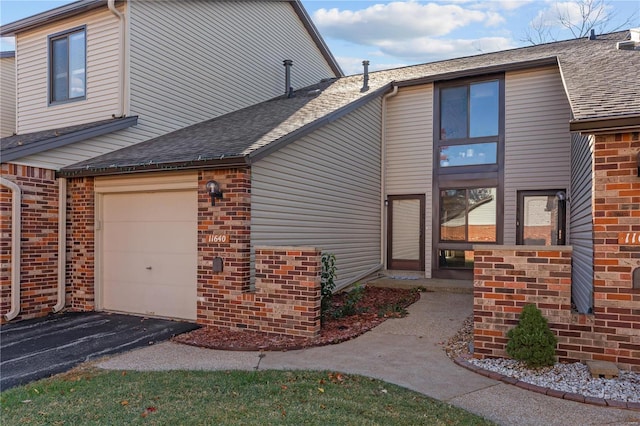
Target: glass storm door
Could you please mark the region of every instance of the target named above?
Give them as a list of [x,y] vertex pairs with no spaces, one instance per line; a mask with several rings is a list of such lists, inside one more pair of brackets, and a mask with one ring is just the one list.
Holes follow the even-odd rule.
[[517,243],[524,245],[535,245],[544,246],[565,244],[566,198],[565,194],[563,190],[553,190],[549,191],[522,191],[518,193],[517,232]]
[[387,268],[394,270],[424,270],[424,235],[425,199],[424,195],[409,195],[405,196],[388,196],[388,231]]

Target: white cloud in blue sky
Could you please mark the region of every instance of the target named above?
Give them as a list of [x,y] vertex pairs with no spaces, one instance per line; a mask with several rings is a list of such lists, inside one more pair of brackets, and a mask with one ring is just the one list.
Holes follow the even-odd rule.
[[[552,0],[412,0],[405,1],[375,0],[302,0],[303,4],[344,71],[349,74],[362,72],[362,59],[369,59],[371,63],[370,69],[375,70],[489,52],[527,45],[525,39],[531,21],[539,24],[555,39],[571,38],[573,34],[561,28],[557,19],[558,11],[564,13],[570,22],[574,22],[579,11],[576,1]],[[0,0],[0,18],[3,25],[71,2],[73,0]],[[623,22],[632,15],[631,27],[640,27],[640,0],[604,0],[607,6],[601,13],[614,18],[608,28],[596,28],[598,33],[616,28],[616,22]],[[2,50],[13,50],[13,41],[2,38]]]

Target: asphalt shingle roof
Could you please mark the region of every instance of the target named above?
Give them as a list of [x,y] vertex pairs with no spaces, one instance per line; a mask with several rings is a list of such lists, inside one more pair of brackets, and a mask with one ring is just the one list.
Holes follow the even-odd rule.
[[628,31],[598,36],[597,40],[579,39],[552,43],[369,73],[369,91],[362,93],[362,75],[348,76],[296,91],[293,98],[280,97],[235,112],[190,126],[156,138],[64,168],[62,172],[66,175],[77,173],[101,173],[140,166],[171,164],[175,166],[222,159],[253,157],[269,146],[301,134],[319,125],[329,117],[335,117],[359,104],[382,94],[389,88],[391,83],[406,84],[443,80],[459,76],[498,72],[520,64],[523,68],[542,63],[558,63],[575,120],[599,118],[603,119],[640,114],[640,50],[616,50],[616,42],[628,39]]
[[27,155],[45,151],[54,148],[78,142],[93,137],[129,127],[137,123],[137,117],[125,117],[123,118],[116,118],[98,121],[76,125],[11,136],[0,138],[0,143],[1,161],[6,162]]

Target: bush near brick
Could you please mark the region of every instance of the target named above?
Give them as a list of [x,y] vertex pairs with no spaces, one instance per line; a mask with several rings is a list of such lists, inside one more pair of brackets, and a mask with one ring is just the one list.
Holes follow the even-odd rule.
[[555,352],[558,340],[550,329],[547,321],[543,316],[540,310],[533,304],[525,305],[520,316],[519,324],[514,328],[508,331],[507,336],[509,340],[506,347],[506,351],[508,355],[517,360],[523,361],[528,367],[535,368],[554,365],[555,359]]

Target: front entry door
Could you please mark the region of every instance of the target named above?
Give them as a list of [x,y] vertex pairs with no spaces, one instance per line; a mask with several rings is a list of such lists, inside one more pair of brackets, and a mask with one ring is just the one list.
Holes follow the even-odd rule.
[[388,227],[387,268],[394,270],[424,270],[425,265],[424,246],[425,208],[425,195],[420,195],[388,196]]

